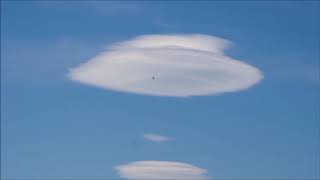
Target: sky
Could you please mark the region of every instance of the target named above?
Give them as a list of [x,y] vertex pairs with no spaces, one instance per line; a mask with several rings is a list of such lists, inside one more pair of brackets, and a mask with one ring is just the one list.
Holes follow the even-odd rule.
[[175,1],[171,2],[165,1],[119,1],[1,1],[1,179],[64,179],[68,178],[81,179],[230,179],[286,178],[315,179],[320,178],[319,47],[319,2],[315,1],[236,1]]

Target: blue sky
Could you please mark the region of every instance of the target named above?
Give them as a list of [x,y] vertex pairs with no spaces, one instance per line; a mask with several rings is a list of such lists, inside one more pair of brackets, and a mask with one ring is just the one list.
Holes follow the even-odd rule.
[[[199,2],[124,2],[101,1],[91,2],[1,1],[1,178],[121,178],[115,167],[138,161],[160,161],[183,162],[206,170],[210,178],[320,178],[319,107],[319,22],[319,3],[315,1],[299,2],[252,2],[248,1],[234,2],[203,1]],[[245,90],[227,93],[183,98],[175,97],[152,96],[107,90],[75,82],[67,76],[71,68],[77,67],[103,51],[108,45],[146,34],[191,34],[204,34],[218,37],[232,41],[233,45],[225,51],[228,56],[239,60],[259,69],[264,77],[260,82]],[[143,136],[147,134],[161,135],[170,139],[154,143]]]

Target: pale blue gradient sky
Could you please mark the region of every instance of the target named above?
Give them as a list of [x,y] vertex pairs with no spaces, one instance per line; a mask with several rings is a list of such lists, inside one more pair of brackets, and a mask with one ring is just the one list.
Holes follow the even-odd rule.
[[[215,178],[319,178],[319,116],[319,5],[316,1],[302,2],[249,1],[233,2],[179,2],[102,2],[43,2],[1,1],[1,178],[119,178],[114,169],[118,165],[134,161],[147,160],[179,161],[189,163],[208,170],[208,176]],[[234,46],[226,52],[230,56],[244,61],[262,70],[265,77],[259,84],[245,91],[212,96],[184,98],[154,97],[107,91],[73,82],[66,77],[69,69],[86,61],[97,54],[108,44],[144,34],[165,34],[168,33],[199,33],[213,35],[233,41]],[[175,140],[162,143],[151,143],[142,138],[143,133],[155,133],[175,138]]]

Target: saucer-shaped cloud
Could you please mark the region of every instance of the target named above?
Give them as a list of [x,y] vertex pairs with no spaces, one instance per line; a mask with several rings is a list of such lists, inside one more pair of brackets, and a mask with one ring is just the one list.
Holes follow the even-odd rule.
[[209,179],[206,175],[207,171],[198,167],[185,163],[178,162],[158,161],[138,161],[136,162],[132,162],[125,165],[116,166],[115,168],[120,176],[127,179],[147,179],[151,180],[166,179],[173,179],[182,180],[189,179],[198,180]]
[[193,35],[143,35],[130,40],[111,45],[106,50],[87,62],[69,71],[69,79],[90,85],[107,89],[148,95],[167,96],[174,96],[183,97],[201,95],[212,95],[227,92],[239,91],[249,88],[261,80],[263,76],[261,72],[256,68],[245,63],[231,58],[225,55],[223,51],[230,43],[229,41],[209,35],[191,34]]

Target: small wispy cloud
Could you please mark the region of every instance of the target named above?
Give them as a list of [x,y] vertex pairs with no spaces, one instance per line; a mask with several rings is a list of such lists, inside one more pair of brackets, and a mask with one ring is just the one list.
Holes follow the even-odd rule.
[[157,134],[145,134],[143,135],[144,139],[154,142],[161,142],[173,140],[172,138],[164,136]]
[[207,175],[207,170],[200,168],[190,164],[180,162],[160,161],[137,161],[122,165],[116,166],[115,168],[120,177],[128,179],[147,179],[151,180],[154,179],[170,179],[183,180],[187,179],[200,180],[209,179]]
[[106,50],[87,62],[77,67],[70,70],[68,77],[74,81],[107,89],[142,94],[147,95],[183,97],[205,95],[214,95],[229,92],[241,91],[249,88],[258,83],[263,77],[262,73],[259,69],[240,61],[227,56],[222,51],[231,44],[229,41],[213,36],[198,34],[192,34],[190,35],[145,35],[126,41],[111,45]]

